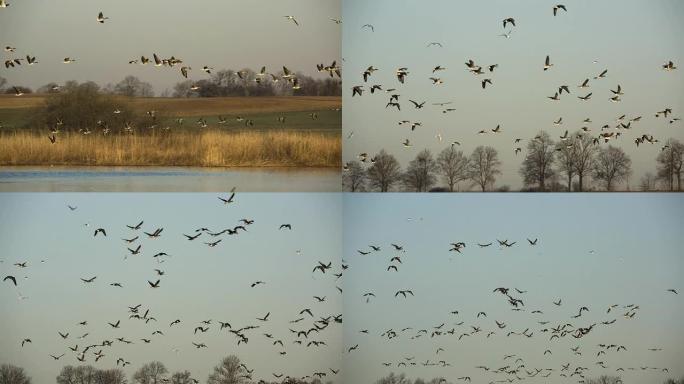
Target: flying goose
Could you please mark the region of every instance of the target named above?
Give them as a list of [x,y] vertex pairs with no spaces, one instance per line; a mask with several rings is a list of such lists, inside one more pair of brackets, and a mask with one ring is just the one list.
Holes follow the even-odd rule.
[[551,68],[554,64],[551,63],[549,55],[547,55],[545,61],[543,68],[544,72],[545,71]]
[[284,17],[293,22],[298,26],[299,26],[299,24],[297,20],[296,20],[294,16],[284,16]]
[[370,24],[365,24],[360,28],[364,29],[362,28],[369,28],[373,33],[374,31],[374,26]]
[[75,62],[76,62],[76,59],[68,57],[66,57],[63,59],[63,63],[68,64]]
[[587,101],[591,98],[592,93],[590,93],[584,96],[578,96],[578,98],[582,100]]
[[510,17],[503,20],[503,28],[505,29],[507,24],[509,23],[513,25],[514,27],[515,25],[516,27],[514,18]]
[[106,19],[107,21],[109,18],[110,17],[105,17],[103,16],[103,12],[99,12],[99,13],[96,19],[99,23],[104,23]]
[[558,9],[562,9],[563,11],[567,12],[567,11],[566,7],[562,4],[558,4],[553,7],[553,15],[556,16],[557,14]]
[[668,61],[668,62],[662,65],[663,70],[669,71],[677,69],[677,68],[672,61]]

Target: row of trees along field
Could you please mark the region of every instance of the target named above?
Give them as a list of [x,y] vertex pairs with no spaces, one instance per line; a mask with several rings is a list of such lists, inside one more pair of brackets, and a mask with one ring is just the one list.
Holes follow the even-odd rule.
[[[203,97],[248,96],[341,96],[342,90],[341,80],[337,78],[328,78],[316,79],[300,72],[296,73],[301,88],[294,90],[290,83],[279,78],[283,73],[277,73],[275,78],[269,75],[258,77],[256,72],[250,69],[244,69],[237,71],[230,69],[223,69],[212,73],[210,78],[197,81],[188,80],[176,83],[171,90],[167,89],[160,93],[160,97]],[[127,76],[117,84],[108,84],[101,88],[103,93],[133,97],[152,97],[156,95],[151,84],[133,76]],[[0,93],[15,94],[14,86],[25,94],[34,93],[31,88],[15,84],[9,84],[5,78],[0,77]],[[36,89],[36,93],[59,93],[63,88],[73,85],[74,81],[68,81],[62,86],[54,82],[49,83]],[[192,91],[193,86],[200,87]]]
[[[102,369],[96,368],[90,365],[83,365],[75,366],[67,365],[62,368],[56,378],[56,384],[127,384],[129,381],[122,369],[118,368]],[[144,365],[132,374],[130,382],[137,384],[196,384],[201,381],[192,377],[190,372],[186,370],[170,373],[162,362],[154,361]],[[226,357],[216,366],[206,379],[206,384],[245,384],[257,382],[247,370],[238,357],[231,355]],[[3,364],[0,368],[0,384],[31,384],[31,379],[22,368],[8,364]],[[276,383],[283,384],[320,384],[324,383],[318,378],[313,378],[306,381],[295,378],[284,378],[271,382],[262,380],[261,383],[268,384]]]
[[[501,173],[501,163],[496,149],[488,146],[479,146],[468,156],[452,145],[441,151],[435,158],[429,149],[422,150],[403,170],[395,157],[381,149],[367,169],[357,160],[348,162],[343,173],[343,181],[347,190],[357,192],[370,190],[384,192],[399,190],[421,192],[457,191],[461,182],[469,189],[475,187],[482,191],[508,191],[511,187],[505,186],[495,187],[496,179]],[[527,153],[519,170],[524,186],[523,191],[585,191],[599,188],[608,191],[614,190],[631,175],[631,159],[621,148],[610,145],[600,146],[592,143],[592,138],[587,136],[575,136],[578,142],[571,146],[564,142],[554,143],[545,131],[527,144]],[[656,158],[657,168],[655,174],[648,172],[640,180],[639,189],[643,191],[665,190],[672,191],[682,191],[681,181],[684,152],[684,145],[675,139],[669,139]],[[439,186],[437,181],[442,181],[445,187]]]

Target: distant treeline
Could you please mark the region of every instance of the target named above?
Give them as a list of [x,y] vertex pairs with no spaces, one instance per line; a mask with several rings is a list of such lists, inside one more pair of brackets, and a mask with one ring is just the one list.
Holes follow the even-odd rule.
[[[502,172],[497,150],[488,146],[479,146],[468,156],[452,145],[441,151],[435,159],[429,149],[422,150],[403,170],[394,156],[382,149],[377,155],[359,154],[358,159],[345,163],[343,171],[343,181],[345,189],[351,191],[391,191],[440,192],[457,191],[461,183],[469,190],[474,187],[482,191],[510,191],[510,186],[495,186],[497,177]],[[592,137],[576,134],[565,140],[554,142],[546,132],[540,132],[536,137],[528,142],[526,154],[519,172],[523,180],[523,191],[569,192],[574,191],[616,190],[632,173],[630,157],[620,148],[610,145],[604,146],[594,143]],[[656,173],[647,172],[639,181],[639,191],[665,190],[670,191],[682,191],[681,181],[684,152],[684,145],[672,137],[663,146],[656,159]]]
[[[258,75],[254,70],[244,69],[237,71],[230,69],[224,69],[210,72],[210,78],[196,81],[188,80],[176,83],[171,90],[164,90],[158,94],[162,97],[202,97],[251,96],[342,96],[342,85],[340,79],[327,77],[323,79],[315,79],[310,76],[297,72],[295,75],[298,85],[296,90],[290,82],[282,78],[283,73]],[[151,84],[133,76],[128,76],[116,84],[108,84],[102,87],[97,86],[103,93],[133,97],[152,97],[156,94]],[[16,88],[25,94],[29,94],[35,92],[31,88],[15,84],[8,84],[6,78],[0,77],[0,93],[14,94]],[[35,93],[59,93],[63,88],[79,84],[74,81],[69,81],[62,85],[51,82],[36,89]]]
[[[245,364],[236,356],[230,355],[221,360],[204,381],[194,378],[189,371],[185,370],[172,373],[160,362],[156,361],[145,364],[133,373],[130,382],[119,365],[125,366],[131,363],[121,358],[117,360],[117,367],[106,369],[97,368],[91,365],[64,366],[56,377],[56,384],[126,384],[130,383],[141,384],[196,384],[203,382],[210,384],[245,384],[258,382],[265,384],[324,384],[321,378],[325,379],[331,372],[325,372],[309,375],[304,379],[292,377],[284,377],[275,381],[268,379],[257,379],[253,369],[249,370]],[[31,384],[32,380],[22,368],[8,364],[3,364],[0,368],[0,384]],[[263,374],[264,378],[271,376],[270,372]],[[327,379],[326,384],[333,383]]]

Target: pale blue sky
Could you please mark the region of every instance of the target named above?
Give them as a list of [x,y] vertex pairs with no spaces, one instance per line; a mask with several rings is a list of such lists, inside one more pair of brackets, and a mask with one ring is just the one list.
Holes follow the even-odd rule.
[[[491,145],[497,149],[504,166],[496,184],[520,188],[522,181],[518,172],[524,153],[515,156],[514,147],[522,147],[541,130],[545,130],[557,141],[567,128],[572,133],[581,128],[583,119],[592,118],[590,135],[597,136],[603,124],[615,125],[615,119],[624,114],[631,118],[641,115],[643,119],[612,144],[622,147],[632,159],[634,174],[630,181],[633,190],[644,173],[655,169],[655,159],[664,141],[671,137],[684,140],[684,122],[669,124],[667,119],[654,117],[655,112],[671,107],[674,116],[681,117],[684,104],[684,78],[681,66],[684,61],[684,49],[679,37],[683,35],[684,3],[675,0],[579,1],[563,2],[569,10],[554,17],[551,9],[558,1],[513,2],[502,0],[485,2],[389,0],[345,0],[342,54],[345,60],[344,113],[344,138],[353,130],[354,136],[344,142],[344,161],[352,160],[361,152],[373,154],[383,148],[395,155],[403,166],[425,147],[438,152],[457,140],[467,155],[478,145]],[[390,94],[368,92],[372,84],[382,84],[384,89],[395,88],[400,96],[401,112],[385,107]],[[635,148],[634,138],[644,134],[653,134],[662,143]],[[463,63],[470,59],[482,66],[486,73],[477,77],[469,73]],[[503,29],[502,19],[514,16],[516,24],[509,39],[498,36],[512,28]],[[569,85],[571,93],[554,102],[548,99],[563,84]],[[398,67],[407,67],[410,73],[403,86],[393,74]],[[439,65],[448,69],[435,74],[445,82],[437,87],[431,84],[432,69]],[[619,83],[624,91],[621,102],[613,103],[608,100]],[[398,126],[400,120],[420,121],[423,125],[411,133],[410,126]],[[444,114],[441,108],[430,103],[449,102],[456,111]],[[669,72],[661,70],[661,65],[671,59],[680,69]],[[370,65],[379,69],[364,83],[361,74]],[[494,129],[500,123],[503,133],[480,136],[477,131]],[[362,97],[351,97],[354,85],[364,85],[366,90]],[[545,73],[542,69],[547,54],[555,66]],[[409,99],[427,103],[423,109],[415,110]],[[480,80],[491,77],[493,84],[483,91]],[[576,97],[593,91],[592,99],[585,103]],[[593,80],[603,69],[608,69],[607,79]],[[590,78],[589,89],[576,88],[585,78]],[[444,48],[427,47],[428,42],[441,42]],[[408,138],[414,146],[407,149],[401,143]],[[368,23],[374,25],[375,33],[361,26]],[[492,74],[484,66],[499,64]],[[559,117],[563,117],[563,126],[552,125]],[[444,140],[440,143],[436,137],[439,132]],[[524,139],[514,146],[514,138]]]
[[[313,321],[307,314],[300,316],[299,310],[309,307],[317,318],[340,314],[342,302],[333,273],[340,273],[341,243],[341,196],[337,194],[282,193],[278,194],[237,193],[234,204],[225,207],[214,194],[64,194],[60,193],[16,194],[0,193],[0,274],[17,276],[18,291],[7,281],[0,286],[0,302],[3,309],[0,319],[0,362],[16,364],[25,368],[37,383],[51,383],[63,365],[78,363],[74,354],[66,348],[123,336],[137,343],[131,347],[116,342],[112,348],[102,348],[106,356],[95,365],[91,355],[87,363],[103,368],[113,367],[118,356],[133,363],[124,370],[129,376],[144,363],[153,360],[162,361],[171,371],[188,369],[202,383],[221,357],[236,353],[255,373],[254,378],[272,379],[272,372],[300,376],[340,368],[342,325],[332,323],[327,330],[309,336],[309,340],[323,340],[329,345],[317,348],[294,345],[289,328],[297,330],[311,327]],[[182,237],[203,226],[213,230],[233,227],[242,217],[255,220],[246,233],[214,238],[206,234],[191,242]],[[144,219],[143,230],[150,232],[159,227],[165,227],[159,239],[148,239],[143,233],[136,244],[142,244],[141,255],[130,255],[122,239],[137,234],[124,226],[136,224]],[[236,338],[226,330],[218,331],[218,320],[230,322],[235,329],[254,323],[262,328],[247,332],[249,343],[238,347]],[[140,304],[159,320],[148,324],[128,319],[127,306]],[[208,319],[214,320],[207,334],[193,335],[193,328]],[[285,344],[286,357],[279,355],[280,347],[274,345],[261,333],[270,333]],[[327,274],[311,273],[318,261],[333,264]],[[151,289],[146,280],[156,281],[155,268],[164,270],[159,289]],[[160,265],[151,255],[163,251],[173,255]],[[106,228],[108,236],[93,238],[93,230],[98,227]],[[202,243],[220,238],[224,240],[213,249]],[[195,349],[190,342],[205,342],[209,349]],[[79,278],[97,277],[93,285],[85,285]],[[121,320],[121,328],[115,331],[106,323]],[[293,231],[277,229],[282,223],[292,223]],[[258,280],[266,281],[266,285],[250,288],[250,284]],[[267,323],[256,321],[270,311],[271,315]],[[58,331],[71,333],[68,340],[61,340]],[[20,269],[12,264],[27,261],[29,267]],[[326,296],[326,302],[318,303],[312,295]],[[182,324],[169,328],[169,322],[181,318]],[[31,338],[34,343],[21,347],[23,338]],[[155,329],[163,330],[165,336],[151,336]],[[75,339],[86,331],[91,334],[84,340]],[[144,337],[153,339],[151,344],[144,344],[139,340]],[[49,355],[67,354],[56,362]],[[299,324],[288,324],[299,317],[305,317]],[[66,204],[76,205],[78,210],[71,212]],[[108,286],[117,280],[124,288]],[[88,320],[87,328],[76,324]],[[178,355],[171,350],[180,347]],[[28,298],[20,301],[19,294]]]
[[[345,274],[344,319],[344,343],[347,348],[359,344],[358,350],[344,354],[345,379],[351,383],[370,383],[392,371],[428,379],[442,375],[454,383],[456,377],[471,376],[473,383],[504,379],[503,375],[484,374],[474,366],[503,367],[514,362],[502,360],[505,354],[518,354],[528,370],[551,368],[556,370],[550,379],[525,379],[531,383],[575,383],[558,377],[562,364],[589,367],[587,377],[614,372],[618,367],[667,366],[671,372],[625,372],[624,383],[660,384],[668,377],[681,377],[684,373],[681,362],[684,357],[684,329],[681,322],[684,312],[682,276],[684,265],[680,247],[684,196],[672,194],[607,194],[593,195],[543,194],[444,195],[386,194],[346,194],[344,198],[344,260],[350,266]],[[552,343],[537,322],[546,320],[553,326],[569,322],[579,327],[599,323],[592,332],[579,340],[568,336]],[[430,329],[445,322],[444,330],[456,328],[456,336],[410,339],[420,329]],[[444,360],[452,365],[448,368],[415,366],[397,370],[396,363],[411,355],[419,362]],[[509,287],[511,295],[523,299],[526,312],[513,312],[503,295],[491,292],[498,287]],[[606,314],[607,307],[613,304],[641,306],[634,318],[626,321],[623,307]],[[628,351],[612,352],[597,359],[598,343],[625,345]],[[459,334],[471,331],[470,325],[482,327],[482,333],[458,341]],[[535,333],[531,339],[504,335],[508,331],[522,332],[526,328]],[[395,254],[402,257],[397,272],[385,270]],[[466,242],[461,255],[449,251],[450,242]],[[416,297],[394,298],[395,291],[412,288]],[[517,241],[515,246],[501,250],[495,239]],[[379,334],[391,328],[400,334],[390,341]],[[381,246],[381,251],[362,256],[356,250],[370,251],[369,245]],[[590,309],[578,319],[572,319],[582,305]],[[361,295],[372,291],[377,297],[367,303]],[[393,251],[391,243],[402,245],[406,253]],[[525,238],[539,238],[537,246],[531,247]],[[579,346],[583,356],[574,356],[570,348]],[[508,324],[504,330],[497,329],[495,320]],[[611,326],[601,326],[600,321],[618,320]],[[595,364],[601,360],[609,367],[604,371]],[[478,248],[477,243],[495,243],[488,248]],[[665,291],[670,287],[679,291],[679,296]],[[487,317],[476,318],[479,311],[486,311]],[[649,352],[647,348],[663,348],[662,352]],[[517,295],[513,287],[529,292]],[[544,315],[530,314],[534,310],[543,310]],[[405,327],[413,327],[413,331],[398,332]],[[561,307],[551,304],[561,298]],[[497,333],[486,339],[489,330]],[[368,328],[368,336],[358,332]],[[382,362],[394,363],[387,369]],[[542,355],[549,348],[553,355]],[[435,354],[440,347],[446,351]]]
[[[29,1],[15,1],[0,13],[0,44],[18,48],[14,56],[23,57],[27,54],[37,57],[39,64],[0,71],[0,76],[7,78],[8,83],[37,87],[52,81],[60,83],[69,80],[92,80],[101,84],[116,83],[128,75],[134,75],[152,84],[158,93],[185,79],[181,77],[179,68],[156,68],[151,65],[129,65],[128,61],[144,55],[150,59],[155,52],[162,58],[173,56],[184,60],[184,64],[193,67],[189,77],[197,80],[209,77],[200,69],[205,65],[219,69],[225,68],[238,69],[247,67],[257,70],[264,66],[271,72],[281,71],[283,65],[310,75],[320,76],[316,70],[315,64],[339,60],[341,27],[329,18],[340,18],[341,5],[339,0],[290,0],[268,1],[236,0],[204,0],[188,2],[179,0],[123,1],[110,2],[81,0],[68,0],[57,2],[46,0]],[[110,19],[101,24],[95,20],[100,10]],[[298,20],[300,27],[285,19],[284,15],[294,15]],[[64,57],[76,58],[78,62],[67,65],[61,63]],[[2,58],[10,57],[7,52],[2,51]]]

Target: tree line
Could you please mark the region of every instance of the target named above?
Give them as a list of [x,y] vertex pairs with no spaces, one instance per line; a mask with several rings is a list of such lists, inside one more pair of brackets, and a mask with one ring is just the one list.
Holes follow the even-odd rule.
[[[56,377],[56,384],[128,384],[129,380],[121,368],[100,369],[89,365],[82,365],[76,366],[68,365],[63,367]],[[144,365],[133,373],[130,379],[131,384],[198,384],[199,380],[193,377],[189,371],[184,370],[171,373],[160,361],[154,361]],[[249,384],[258,382],[252,376],[252,372],[234,355],[229,355],[221,360],[214,368],[205,380],[206,384]],[[0,384],[31,384],[31,379],[23,368],[8,364],[3,364],[0,368]],[[318,378],[303,380],[296,378],[284,377],[276,381],[258,380],[259,383],[268,384],[322,384],[323,382]],[[331,380],[325,384],[332,384]]]
[[[259,75],[254,70],[244,69],[237,71],[230,69],[223,69],[212,73],[210,78],[197,81],[186,80],[177,83],[172,87],[172,91],[168,89],[160,93],[160,97],[216,97],[239,96],[243,97],[256,96],[341,96],[342,90],[341,80],[337,78],[329,78],[317,79],[299,72],[295,73],[298,80],[298,89],[293,89],[292,85],[281,78],[283,73]],[[153,86],[135,76],[130,75],[115,84],[110,83],[98,88],[105,94],[118,95],[132,97],[155,97],[155,92]],[[61,86],[55,82],[50,82],[36,89],[36,93],[47,94],[58,93],[78,82],[74,81],[68,81]],[[9,85],[4,77],[0,77],[0,93],[15,94],[14,86],[26,95],[35,92],[31,88],[19,85]]]
[[[455,146],[451,145],[440,152],[435,158],[430,150],[426,149],[418,153],[404,171],[395,157],[382,149],[375,157],[351,161],[345,164],[342,178],[345,189],[352,192],[373,191],[385,192],[392,191],[435,192],[458,191],[462,183],[467,191],[474,187],[482,191],[510,191],[510,186],[495,187],[497,176],[501,175],[501,163],[496,149],[489,146],[479,146],[468,156]],[[594,142],[594,138],[578,133],[556,143],[546,132],[542,131],[527,143],[527,151],[519,171],[524,186],[521,191],[584,191],[601,189],[608,191],[616,190],[621,183],[627,182],[632,173],[631,158],[620,148],[612,145],[602,146]],[[684,145],[675,139],[668,139],[656,159],[656,173],[648,172],[641,178],[639,188],[643,191],[665,190],[672,191],[681,191],[681,179],[684,154]],[[370,166],[366,168],[361,164],[370,162]]]

